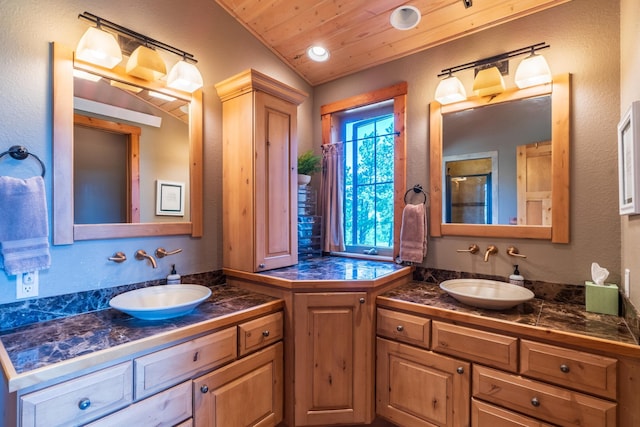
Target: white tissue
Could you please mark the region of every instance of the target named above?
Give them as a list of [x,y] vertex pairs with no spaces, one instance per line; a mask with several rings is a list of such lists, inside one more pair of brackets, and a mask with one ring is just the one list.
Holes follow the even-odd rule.
[[597,262],[593,262],[591,266],[591,272],[592,280],[595,284],[600,285],[604,285],[605,280],[609,277],[609,271],[605,268],[600,267]]

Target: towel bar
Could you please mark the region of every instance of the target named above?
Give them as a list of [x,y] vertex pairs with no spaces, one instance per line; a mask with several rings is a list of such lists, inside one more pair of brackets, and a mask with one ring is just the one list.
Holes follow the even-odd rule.
[[19,160],[23,160],[30,156],[34,157],[40,164],[42,171],[41,176],[44,178],[46,170],[44,163],[42,161],[37,155],[30,153],[26,147],[18,145],[11,146],[7,151],[0,154],[0,159],[8,153],[13,159]]

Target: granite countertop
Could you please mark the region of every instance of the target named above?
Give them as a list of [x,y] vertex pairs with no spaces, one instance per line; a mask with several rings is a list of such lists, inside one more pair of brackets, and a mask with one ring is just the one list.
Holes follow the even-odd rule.
[[409,267],[391,262],[376,261],[354,258],[325,256],[303,260],[296,265],[258,273],[258,274],[291,281],[371,281],[379,279],[399,271],[409,271]]
[[279,309],[283,306],[282,300],[226,285],[211,286],[212,295],[191,313],[178,318],[155,321],[140,320],[113,309],[107,309],[34,324],[4,331],[0,335],[0,341],[8,357],[8,362],[0,352],[0,358],[12,391],[93,365],[92,357],[98,361],[113,359],[212,330],[227,326],[248,317]]
[[587,312],[583,305],[549,301],[536,298],[510,309],[497,311],[475,308],[459,302],[442,290],[436,284],[424,282],[412,281],[384,293],[378,297],[378,301],[384,304],[384,300],[393,300],[418,304],[432,308],[502,321],[511,322],[521,325],[533,326],[626,344],[638,345],[637,341],[631,333],[623,318],[616,316]]

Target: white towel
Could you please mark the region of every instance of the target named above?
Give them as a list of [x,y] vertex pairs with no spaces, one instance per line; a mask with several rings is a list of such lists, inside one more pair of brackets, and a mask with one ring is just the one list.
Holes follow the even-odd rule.
[[41,176],[25,179],[21,179],[4,176],[0,176],[0,256],[0,268],[4,268],[7,275],[12,275],[49,268],[51,263],[48,237],[49,233],[48,222],[48,214],[43,180]]
[[402,261],[418,263],[421,263],[426,255],[427,251],[426,233],[427,231],[425,208],[425,204],[420,204],[414,205],[410,204],[405,206],[403,211],[402,222],[400,237],[400,247],[399,256]]

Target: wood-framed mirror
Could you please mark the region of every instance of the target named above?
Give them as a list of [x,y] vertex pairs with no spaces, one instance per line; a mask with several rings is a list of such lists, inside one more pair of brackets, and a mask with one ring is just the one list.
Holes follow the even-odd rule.
[[[191,94],[166,88],[161,82],[149,82],[127,75],[121,66],[108,70],[74,60],[74,52],[70,47],[57,43],[52,43],[53,71],[53,230],[53,245],[71,244],[78,240],[84,240],[174,235],[189,235],[193,237],[201,237],[203,233],[203,208],[202,204],[203,178],[203,136],[202,91],[198,90]],[[74,69],[86,71],[102,78],[159,92],[184,101],[188,104],[188,147],[181,151],[188,151],[188,166],[186,160],[184,167],[188,168],[187,177],[189,216],[181,221],[170,218],[162,218],[159,222],[150,221],[136,222],[137,215],[127,215],[126,222],[100,223],[76,223],[74,211]],[[137,204],[138,200],[133,203],[127,202],[128,209]],[[136,168],[126,173],[132,174],[135,181]],[[128,196],[135,196],[135,192],[127,191]],[[150,180],[158,179],[153,176]]]
[[[431,237],[458,236],[540,239],[550,240],[554,243],[569,243],[570,219],[569,199],[570,93],[570,74],[556,75],[552,83],[524,89],[511,89],[492,97],[474,97],[459,103],[443,105],[435,101],[430,103],[430,188],[432,204],[430,210],[430,233]],[[521,101],[539,99],[544,101],[544,97],[549,97],[550,107],[549,129],[551,153],[545,179],[551,190],[545,193],[546,201],[539,203],[530,203],[538,219],[526,221],[527,202],[512,202],[515,207],[510,222],[498,223],[489,219],[484,223],[466,223],[461,220],[452,220],[447,208],[447,182],[457,185],[466,178],[459,174],[451,180],[450,166],[444,167],[445,157],[443,149],[447,132],[444,125],[446,115],[504,104],[511,108]],[[548,147],[548,142],[514,143],[513,154],[501,154],[497,147],[473,146],[472,140],[468,152],[488,152],[495,149],[500,160],[513,166],[512,192],[514,196],[523,187],[522,182],[527,174],[515,168],[526,151],[528,146],[543,150],[539,147]],[[492,178],[490,169],[486,171],[469,172],[469,176],[485,176],[483,190],[490,191],[486,177]],[[506,189],[501,189],[493,197],[482,195],[483,199],[490,201],[510,192]],[[494,124],[483,124],[484,128],[495,129],[501,125],[501,117],[495,117],[499,120]],[[490,207],[498,204],[488,202],[486,211],[492,212]],[[470,158],[473,154],[463,154],[461,158]],[[506,174],[500,172],[501,183]],[[518,194],[519,201],[527,199]]]

